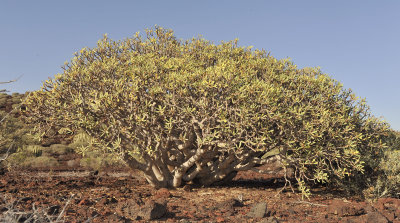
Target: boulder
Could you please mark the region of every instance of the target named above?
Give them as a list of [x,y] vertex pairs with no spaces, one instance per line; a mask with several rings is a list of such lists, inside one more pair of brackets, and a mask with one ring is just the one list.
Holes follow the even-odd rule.
[[249,213],[247,215],[248,217],[255,218],[263,218],[267,213],[267,203],[265,202],[259,202],[261,203],[257,203],[252,206]]
[[387,223],[389,222],[387,218],[380,213],[376,211],[372,212],[369,212],[367,215],[367,223]]
[[167,210],[166,203],[162,204],[162,203],[155,202],[151,200],[147,202],[146,201],[145,205],[140,208],[139,216],[143,218],[145,220],[153,220],[158,219],[164,216],[167,212]]

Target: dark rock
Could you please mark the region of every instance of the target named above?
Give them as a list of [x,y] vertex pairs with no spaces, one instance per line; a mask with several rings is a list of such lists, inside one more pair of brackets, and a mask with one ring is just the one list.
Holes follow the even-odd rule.
[[96,176],[100,173],[99,172],[98,170],[94,170],[96,171],[91,171],[89,174],[89,176]]
[[251,208],[250,212],[246,215],[249,217],[254,218],[262,218],[266,215],[267,211],[267,203],[263,202],[259,202],[261,203],[254,204]]
[[125,194],[130,193],[133,191],[129,188],[124,186],[122,187],[121,187],[119,191],[121,192],[119,193],[124,193]]
[[143,204],[142,200],[138,197],[135,197],[135,198],[127,200],[122,202],[118,202],[118,204],[116,208],[116,213],[121,216],[125,217],[125,218],[133,220],[137,220],[140,209],[140,205],[144,205]]
[[132,222],[130,221],[129,221],[123,217],[113,214],[112,214],[110,215],[109,215],[106,217],[104,222]]
[[104,197],[102,198],[96,202],[96,206],[101,207],[106,205],[110,203],[110,200],[106,197]]
[[257,223],[279,223],[279,220],[277,218],[270,216],[272,217],[265,218],[262,220]]
[[25,202],[29,201],[33,199],[32,197],[24,197],[20,199],[20,201]]
[[139,215],[145,220],[153,220],[158,219],[165,215],[167,213],[167,209],[166,204],[162,204],[149,200],[151,201],[146,202],[144,206],[142,207],[141,207]]
[[235,199],[231,198],[232,199],[228,199],[215,205],[214,209],[224,213],[223,214],[226,216],[233,216],[235,211],[234,208],[235,207],[239,207],[244,205],[239,201]]
[[387,218],[380,213],[376,211],[374,212],[369,212],[367,215],[367,223],[387,223],[389,222]]
[[183,188],[184,191],[188,192],[192,191],[192,187],[189,185],[185,185]]
[[0,175],[5,175],[8,171],[5,167],[0,166]]

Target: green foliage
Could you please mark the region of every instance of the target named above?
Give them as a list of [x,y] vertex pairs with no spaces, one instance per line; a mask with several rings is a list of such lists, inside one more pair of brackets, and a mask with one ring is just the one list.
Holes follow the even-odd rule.
[[9,169],[28,168],[42,168],[58,166],[59,164],[55,157],[73,152],[72,149],[64,145],[59,144],[55,144],[49,147],[45,147],[38,145],[27,145],[20,149],[16,152],[10,155],[8,159],[6,160],[6,164]]
[[6,166],[10,169],[18,168],[17,167],[21,164],[25,162],[25,161],[28,157],[32,157],[32,154],[28,152],[18,152],[10,155],[6,161]]
[[75,132],[82,129],[96,140],[97,146],[112,152],[124,159],[129,166],[142,170],[151,184],[159,187],[180,186],[182,181],[192,181],[207,185],[233,176],[237,171],[249,169],[277,156],[284,165],[295,169],[295,176],[304,194],[308,191],[306,183],[338,182],[374,167],[371,157],[381,156],[388,131],[387,124],[371,116],[364,100],[358,98],[349,90],[343,89],[342,85],[316,68],[299,69],[287,59],[277,60],[266,52],[237,46],[237,39],[217,45],[198,37],[185,41],[176,39],[172,31],[157,27],[153,30],[146,30],[146,39],[137,34],[133,37],[122,41],[112,41],[106,35],[94,49],[84,48],[64,67],[64,73],[46,81],[41,90],[34,92],[27,100],[26,121],[35,124],[38,131],[49,136],[62,128]]
[[0,107],[4,107],[6,105],[7,99],[8,98],[3,97],[1,98],[0,99]]
[[98,151],[92,151],[88,152],[81,158],[80,163],[81,166],[89,169],[96,170],[101,170],[106,169],[112,167],[121,167],[125,166],[123,162],[114,155],[100,151],[96,150]]
[[376,178],[364,192],[365,197],[369,199],[374,199],[382,197],[395,197],[400,198],[400,141],[400,132],[395,131],[391,131],[387,140],[387,144],[389,149],[385,152],[379,163],[379,166],[375,169],[377,170],[375,174]]
[[359,172],[340,180],[334,180],[331,185],[345,190],[343,191],[350,195],[359,194],[363,194],[366,199],[374,199],[382,197],[398,197],[400,192],[398,185],[399,174],[399,166],[397,165],[400,148],[400,133],[393,130],[390,130],[386,136],[382,138],[386,145],[386,150],[371,152],[373,151],[364,151],[361,157],[364,167],[363,172]]
[[27,146],[26,146],[25,150],[26,152],[31,154],[36,157],[38,157],[42,155],[44,149],[45,148],[39,145],[29,145]]
[[389,137],[388,137],[386,142],[388,146],[388,149],[391,150],[395,151],[396,150],[400,150],[400,132],[398,131],[394,131],[394,130],[390,132]]
[[88,150],[89,152],[93,146],[93,138],[91,137],[87,134],[83,132],[79,133],[77,133],[74,137],[71,144],[69,144],[69,147],[73,149],[74,151],[83,156],[85,156]]
[[393,151],[386,151],[384,158],[381,160],[379,169],[381,173],[377,176],[377,180],[368,188],[364,190],[364,194],[367,199],[374,199],[384,197],[393,197],[400,198],[400,150]]
[[71,148],[77,153],[83,155],[80,161],[80,165],[83,167],[94,170],[98,170],[105,169],[111,167],[120,167],[124,166],[120,159],[114,155],[108,152],[102,151],[95,147],[94,138],[83,132],[75,134],[73,138],[72,143],[67,146]]
[[44,156],[40,156],[38,157],[27,157],[24,161],[24,162],[18,164],[19,167],[30,168],[48,168],[55,167],[59,165],[58,161],[53,157]]
[[43,154],[47,154],[51,156],[65,155],[66,154],[72,153],[74,152],[72,148],[66,145],[60,144],[54,144],[49,147],[44,147],[43,150]]

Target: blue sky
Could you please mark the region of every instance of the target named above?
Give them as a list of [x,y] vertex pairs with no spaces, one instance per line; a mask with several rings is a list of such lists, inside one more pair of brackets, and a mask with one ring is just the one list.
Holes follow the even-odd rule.
[[344,84],[344,88],[351,88],[359,97],[366,98],[373,114],[389,122],[394,129],[400,130],[400,75],[399,71],[400,47],[400,1],[394,0],[371,1],[367,0],[338,0],[334,1],[308,0],[278,1],[258,0],[238,1],[234,0],[170,1],[161,0],[123,1],[80,0],[58,1],[23,1],[1,0],[0,5],[0,81],[9,80],[24,75],[18,82],[6,86],[12,92],[22,92],[39,89],[42,82],[60,72],[64,62],[70,60],[75,52],[84,47],[93,47],[105,32],[114,40],[130,37],[137,31],[143,32],[145,28],[152,28],[156,25],[173,29],[178,38],[186,39],[200,35],[216,43],[239,38],[239,44],[269,51],[277,58],[289,58],[300,67],[321,67],[322,71]]

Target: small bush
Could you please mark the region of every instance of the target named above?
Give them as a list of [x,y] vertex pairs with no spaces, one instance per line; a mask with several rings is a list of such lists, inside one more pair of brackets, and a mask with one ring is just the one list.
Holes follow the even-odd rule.
[[38,145],[29,145],[27,146],[26,146],[25,150],[29,153],[36,157],[37,157],[41,156],[42,153],[44,148],[42,146]]
[[38,157],[28,157],[24,162],[20,164],[22,167],[35,168],[49,168],[54,167],[59,165],[58,161],[55,158],[46,156],[42,156]]
[[18,168],[17,167],[21,166],[22,162],[23,164],[27,158],[32,156],[29,152],[25,151],[21,151],[23,152],[19,152],[11,154],[5,162],[6,162],[6,166],[8,167],[8,169]]
[[[2,93],[0,96],[0,120],[4,120],[0,124],[0,156],[10,149],[9,152],[12,153],[26,149],[28,145],[32,145],[37,144],[37,141],[30,133],[33,128],[20,120],[19,115],[20,110],[19,108],[22,98],[27,94],[15,94],[12,96]],[[12,101],[17,98],[18,96],[17,104]],[[4,103],[2,108],[1,103]],[[10,105],[13,109],[12,111]]]
[[381,172],[376,181],[374,186],[373,185],[364,191],[364,196],[368,199],[374,199],[384,197],[391,197],[400,198],[400,150],[398,151],[388,151],[385,153],[385,157],[381,160],[381,164],[380,168]]
[[383,197],[393,197],[400,198],[400,139],[400,133],[396,131],[391,131],[386,141],[388,148],[385,152],[381,159],[376,161],[378,164],[374,170],[375,176],[374,180],[369,182],[369,187],[363,191],[365,198],[370,199],[375,199]]
[[112,154],[106,153],[99,151],[89,151],[80,161],[80,165],[83,167],[94,170],[100,170],[111,167],[123,167],[124,165],[123,161],[120,160]]
[[0,107],[5,106],[7,101],[7,98],[0,98]]
[[31,168],[48,167],[52,167],[60,165],[55,158],[51,155],[63,154],[64,151],[68,150],[68,148],[60,149],[60,146],[48,147],[43,147],[39,145],[28,145],[21,148],[16,152],[10,155],[6,161],[6,165],[9,169],[20,168]]
[[67,162],[67,166],[70,167],[79,167],[80,165],[80,159],[76,159],[72,160],[68,160]]
[[11,100],[12,104],[20,104],[21,102],[21,98],[19,97],[13,97]]
[[68,154],[73,152],[73,149],[68,146],[61,144],[54,144],[49,147],[43,147],[43,154],[49,155],[51,156],[55,156]]

